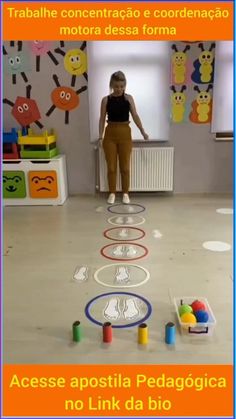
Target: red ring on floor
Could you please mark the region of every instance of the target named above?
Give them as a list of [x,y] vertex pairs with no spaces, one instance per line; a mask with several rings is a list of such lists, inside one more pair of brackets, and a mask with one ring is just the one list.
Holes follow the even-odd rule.
[[[108,259],[112,260],[117,261],[127,262],[137,260],[145,257],[148,253],[148,249],[143,245],[138,244],[131,242],[121,242],[117,243],[117,242],[115,243],[106,245],[105,247],[104,245],[100,251],[101,255]],[[111,256],[106,255],[104,252],[105,249],[112,246],[113,245],[114,247],[114,244],[119,245],[134,245],[142,248],[143,250],[144,248],[144,254],[140,256],[133,258],[129,258],[125,259],[121,258],[115,258]]]
[[[124,229],[124,226],[120,227],[115,227],[105,230],[103,234],[105,238],[106,237],[108,239],[116,241],[120,241],[120,239],[117,239],[109,237],[107,234],[109,231],[120,229]],[[126,229],[138,230],[139,231],[142,233],[140,237],[133,239],[131,240],[134,241],[139,240],[143,238],[145,236],[145,232],[141,229],[134,227],[127,227]]]

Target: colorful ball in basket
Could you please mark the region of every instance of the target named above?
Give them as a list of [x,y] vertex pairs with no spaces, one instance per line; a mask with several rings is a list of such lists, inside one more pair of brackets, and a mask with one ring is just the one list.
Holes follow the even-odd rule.
[[191,305],[193,312],[202,311],[202,310],[204,311],[206,310],[206,306],[205,305],[202,301],[198,300],[195,300]]
[[197,322],[204,323],[206,323],[208,321],[209,317],[208,312],[204,310],[200,310],[195,312],[194,313],[196,317],[197,321]]
[[194,314],[192,313],[187,312],[183,314],[182,313],[181,320],[184,323],[189,323],[194,324],[198,321],[197,320]]
[[185,313],[192,313],[193,311],[192,307],[191,306],[186,304],[181,304],[183,305],[180,305],[178,309],[179,313],[180,317],[181,316]]

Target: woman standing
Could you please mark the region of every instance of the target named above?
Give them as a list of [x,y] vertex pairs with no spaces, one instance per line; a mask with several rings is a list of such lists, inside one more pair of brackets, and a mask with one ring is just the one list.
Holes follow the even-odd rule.
[[[99,141],[103,143],[103,147],[107,164],[108,174],[109,195],[107,203],[114,204],[115,200],[116,188],[117,164],[117,156],[119,159],[119,164],[121,176],[123,197],[121,201],[125,204],[129,204],[130,200],[128,195],[130,178],[130,161],[132,146],[131,129],[129,125],[129,113],[131,113],[133,119],[145,140],[148,140],[148,136],[144,130],[140,119],[137,113],[134,101],[132,96],[125,93],[126,83],[126,79],[124,73],[119,70],[111,75],[110,84],[111,94],[103,98],[101,104],[101,110],[99,124]],[[103,135],[106,119],[106,115],[108,116],[107,121],[108,123],[105,129],[104,140]]]

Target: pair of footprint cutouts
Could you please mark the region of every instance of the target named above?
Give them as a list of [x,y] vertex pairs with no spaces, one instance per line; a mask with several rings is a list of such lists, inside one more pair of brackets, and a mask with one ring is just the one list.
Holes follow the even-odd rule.
[[117,217],[115,221],[118,224],[133,224],[134,222],[133,218],[131,217]]
[[127,246],[119,245],[115,247],[114,248],[112,252],[113,255],[118,257],[119,256],[126,257],[130,258],[136,255],[137,253],[137,252],[133,246]]
[[104,317],[109,320],[114,321],[122,318],[126,320],[132,320],[136,318],[140,315],[140,311],[136,302],[136,298],[127,298],[123,301],[123,305],[119,298],[111,298],[107,303],[103,312]]

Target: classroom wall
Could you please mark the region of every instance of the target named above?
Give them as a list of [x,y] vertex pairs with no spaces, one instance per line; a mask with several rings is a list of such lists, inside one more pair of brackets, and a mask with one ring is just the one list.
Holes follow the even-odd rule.
[[[29,55],[29,61],[26,73],[29,82],[32,86],[31,97],[36,100],[41,114],[40,122],[48,129],[54,128],[58,136],[58,145],[61,152],[66,154],[68,174],[69,191],[71,195],[82,193],[91,194],[95,193],[95,156],[94,147],[89,141],[88,91],[81,93],[79,107],[71,111],[69,117],[69,124],[64,123],[64,111],[56,109],[48,118],[45,114],[52,104],[50,95],[55,86],[52,76],[57,74],[61,85],[70,86],[72,76],[65,70],[62,55],[54,54],[60,64],[55,65],[47,54],[41,57],[40,72],[36,72],[36,58],[29,51],[29,43],[23,42],[23,54]],[[232,192],[233,171],[232,167],[233,153],[233,145],[229,142],[215,142],[210,131],[210,124],[196,125],[188,121],[181,124],[171,124],[170,135],[170,140],[167,144],[175,146],[174,193],[205,193]],[[3,96],[14,102],[17,96],[25,96],[26,86],[27,85],[19,73],[16,78],[16,85],[12,84],[12,75],[4,73]],[[3,113],[4,130],[8,131],[17,124],[11,113],[11,107],[4,103]],[[64,50],[67,51],[76,47],[79,48],[83,41],[79,42],[65,42]],[[76,78],[75,90],[88,83],[82,75]],[[9,58],[10,54],[15,54],[14,49],[5,43]],[[52,45],[52,51],[60,45],[55,41]],[[194,53],[190,49],[189,56]],[[38,127],[32,126],[38,132]]]
[[174,189],[176,193],[231,193],[233,188],[233,142],[215,142],[213,135],[209,133],[209,126],[204,125],[196,127],[189,123],[181,126],[171,126],[170,142],[175,148]]

